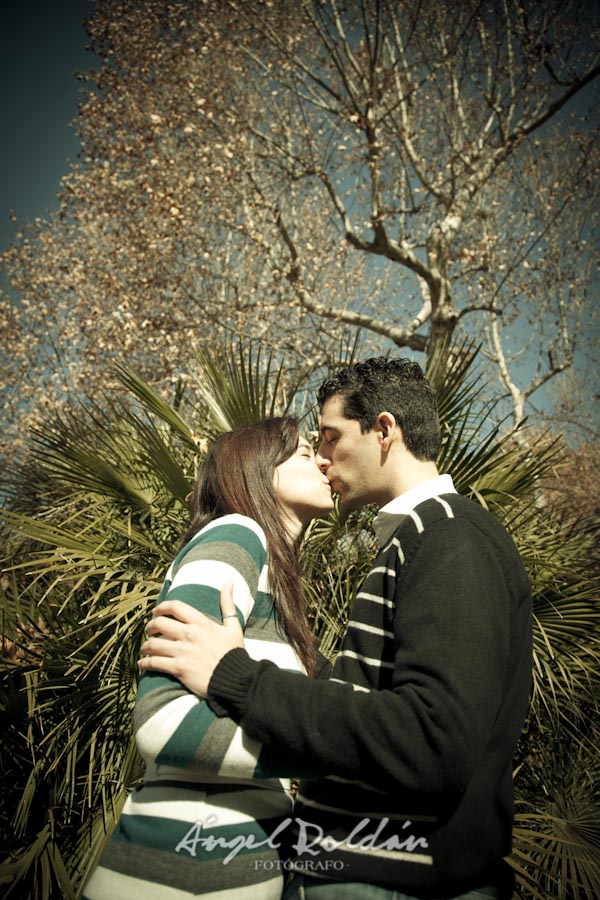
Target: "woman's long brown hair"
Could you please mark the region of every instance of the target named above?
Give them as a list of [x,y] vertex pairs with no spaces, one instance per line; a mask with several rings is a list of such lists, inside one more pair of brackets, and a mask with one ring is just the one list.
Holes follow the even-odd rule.
[[306,617],[299,563],[299,542],[291,540],[286,529],[282,508],[275,494],[273,479],[275,467],[296,453],[300,436],[298,422],[294,417],[284,416],[271,418],[221,435],[214,443],[202,463],[190,497],[191,523],[183,537],[184,543],[212,519],[231,513],[238,513],[256,520],[265,532],[269,554],[269,583],[279,624],[310,675],[315,675],[316,657],[316,641]]

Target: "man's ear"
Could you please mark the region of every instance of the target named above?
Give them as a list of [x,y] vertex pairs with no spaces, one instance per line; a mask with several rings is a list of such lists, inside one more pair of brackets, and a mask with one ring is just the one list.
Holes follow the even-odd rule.
[[383,450],[389,450],[392,443],[398,436],[399,428],[393,415],[386,411],[384,411],[377,416],[377,426],[379,431],[379,435]]

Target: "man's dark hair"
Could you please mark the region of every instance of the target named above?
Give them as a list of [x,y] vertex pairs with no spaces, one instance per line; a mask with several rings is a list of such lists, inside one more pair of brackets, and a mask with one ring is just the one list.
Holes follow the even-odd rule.
[[372,429],[379,414],[384,411],[391,413],[402,430],[404,441],[408,450],[419,460],[435,460],[438,454],[440,439],[440,428],[434,392],[418,364],[404,358],[388,359],[380,356],[339,370],[331,379],[324,382],[319,389],[317,396],[320,410],[332,396],[341,396],[344,401],[344,415],[348,418],[358,420],[363,434]]

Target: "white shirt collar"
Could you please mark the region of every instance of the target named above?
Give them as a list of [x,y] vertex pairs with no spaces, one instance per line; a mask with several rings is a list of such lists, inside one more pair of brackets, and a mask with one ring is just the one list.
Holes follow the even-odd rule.
[[373,522],[373,526],[379,542],[382,547],[392,535],[404,518],[419,504],[428,499],[448,493],[457,493],[450,475],[444,474],[417,485],[392,500],[380,509]]

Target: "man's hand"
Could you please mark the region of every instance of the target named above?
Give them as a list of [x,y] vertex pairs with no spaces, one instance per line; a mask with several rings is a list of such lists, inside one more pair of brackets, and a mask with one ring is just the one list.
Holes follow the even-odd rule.
[[221,590],[221,608],[224,624],[220,624],[182,601],[174,600],[162,602],[153,611],[153,618],[147,626],[148,639],[141,645],[141,651],[144,656],[137,664],[142,671],[164,673],[177,677],[189,691],[202,697],[207,696],[209,682],[216,667],[225,654],[235,647],[244,647],[243,634],[234,605],[232,585],[228,584]]

